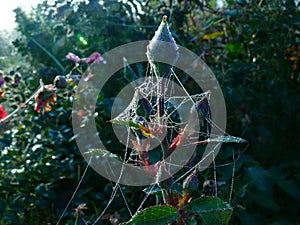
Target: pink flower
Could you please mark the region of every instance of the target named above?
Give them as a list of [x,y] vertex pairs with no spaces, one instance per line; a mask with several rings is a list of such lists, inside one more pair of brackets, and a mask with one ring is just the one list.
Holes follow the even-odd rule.
[[4,119],[8,114],[5,110],[3,106],[0,106],[0,119]]
[[0,78],[0,87],[5,83],[4,79],[1,77]]
[[91,63],[95,62],[100,63],[98,62],[104,61],[104,60],[101,54],[97,52],[95,52],[86,59],[86,63]]
[[69,52],[66,56],[66,58],[76,63],[79,63],[81,61],[80,57],[79,57],[73,53]]

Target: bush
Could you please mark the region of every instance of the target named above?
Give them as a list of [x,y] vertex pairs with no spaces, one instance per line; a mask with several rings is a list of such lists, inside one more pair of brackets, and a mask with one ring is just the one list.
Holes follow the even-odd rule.
[[[173,34],[178,44],[185,46],[202,57],[215,73],[222,87],[227,104],[228,114],[228,132],[237,136],[241,135],[250,142],[249,148],[237,159],[236,166],[233,199],[231,204],[234,208],[230,224],[291,224],[300,223],[297,214],[300,207],[299,194],[299,158],[297,132],[299,128],[299,45],[299,8],[292,0],[271,2],[261,1],[228,1],[224,8],[217,8],[215,1],[148,1],[144,3],[137,1],[105,1],[102,6],[96,1],[92,1],[73,4],[68,1],[55,1],[51,6],[45,1],[41,2],[31,15],[27,15],[20,9],[15,10],[18,29],[22,35],[13,42],[22,56],[21,60],[29,62],[30,66],[24,65],[3,69],[2,79],[6,81],[1,86],[1,100],[0,117],[16,109],[21,109],[1,125],[1,151],[0,214],[2,224],[48,224],[55,223],[67,204],[86,168],[75,142],[70,118],[76,75],[81,75],[87,65],[82,63],[78,66],[64,57],[71,51],[82,58],[87,58],[95,52],[105,52],[112,48],[132,41],[150,39],[163,15],[168,15]],[[63,220],[63,224],[72,224],[75,220],[71,209],[76,208],[79,213],[86,207],[75,208],[84,202],[88,205],[84,218],[93,221],[105,207],[110,197],[111,184],[89,169]],[[35,100],[33,94],[39,87],[41,78],[45,85],[53,84],[54,80],[58,74],[69,81],[67,88],[56,90],[56,104],[49,103],[53,110],[38,113],[34,106]],[[97,109],[100,115],[96,121],[101,132],[111,126],[104,122],[110,119],[109,110],[112,102],[110,90],[104,90],[98,98]],[[114,203],[108,216],[115,219],[117,211],[126,222],[130,219],[123,205]],[[131,195],[129,203],[136,208],[141,201],[140,191],[125,186],[124,191]],[[107,146],[119,147],[111,133],[106,132],[104,139],[109,140]],[[226,148],[231,153],[232,147],[225,146],[224,154],[219,154],[220,160],[233,156],[225,153]],[[115,88],[120,89],[125,82],[116,79]],[[164,208],[173,216],[177,213],[171,208]],[[133,67],[136,74],[143,74],[143,70]],[[185,83],[193,90],[192,80]],[[116,201],[121,200],[122,196],[117,196]]]

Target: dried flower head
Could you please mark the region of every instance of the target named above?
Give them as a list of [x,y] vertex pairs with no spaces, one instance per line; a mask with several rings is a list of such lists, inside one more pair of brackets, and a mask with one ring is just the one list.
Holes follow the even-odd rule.
[[68,83],[65,77],[60,75],[59,75],[57,76],[56,76],[53,82],[56,88],[66,88],[68,85]]
[[56,91],[53,85],[52,84],[48,85],[45,85],[41,84],[41,87],[38,92],[35,98],[36,102],[35,107],[34,109],[38,112],[42,112],[41,111],[44,113],[46,111],[51,111],[52,109],[51,103],[52,105],[56,104]]

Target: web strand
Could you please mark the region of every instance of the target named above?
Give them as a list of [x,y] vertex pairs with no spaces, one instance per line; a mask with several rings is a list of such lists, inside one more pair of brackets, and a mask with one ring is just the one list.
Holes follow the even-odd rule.
[[[96,224],[104,215],[115,198],[119,190],[124,201],[129,214],[132,217],[140,212],[143,208],[147,200],[157,185],[163,193],[165,189],[159,186],[160,170],[164,167],[167,171],[168,168],[177,166],[184,169],[183,174],[175,174],[173,184],[181,184],[183,180],[190,175],[196,170],[201,171],[205,168],[212,171],[212,176],[214,184],[214,196],[217,197],[219,189],[218,186],[218,168],[227,167],[232,166],[232,172],[230,184],[230,188],[228,202],[230,203],[232,199],[235,175],[235,168],[236,162],[243,151],[236,157],[233,149],[232,151],[232,162],[219,164],[215,161],[215,157],[219,150],[218,150],[222,143],[229,143],[242,144],[246,142],[243,139],[231,136],[216,125],[211,119],[209,114],[204,116],[201,126],[202,130],[197,131],[190,128],[189,135],[183,146],[194,145],[204,145],[210,143],[214,143],[212,150],[204,155],[200,160],[195,161],[193,165],[178,165],[174,163],[167,163],[160,165],[151,184],[145,189],[145,195],[141,201],[135,213],[132,213],[125,195],[120,184],[123,175],[125,164],[138,165],[139,155],[134,147],[129,153],[130,143],[133,142],[132,137],[138,138],[138,135],[132,136],[133,130],[138,131],[138,124],[134,122],[139,115],[138,113],[139,101],[142,98],[147,98],[152,105],[153,109],[159,110],[159,105],[157,100],[159,93],[159,83],[157,83],[159,77],[154,68],[148,64],[146,77],[143,83],[136,87],[132,99],[128,105],[122,112],[111,120],[124,126],[124,129],[127,135],[125,150],[123,157],[122,166],[120,174],[112,188],[112,192],[109,199],[108,203],[98,216],[93,224]],[[172,143],[173,139],[182,131],[182,127],[187,126],[187,121],[182,121],[178,118],[177,113],[180,109],[188,104],[192,105],[204,99],[209,101],[210,91],[192,95],[191,96],[172,68],[170,78],[167,83],[164,95],[165,107],[163,118],[166,122],[165,126],[170,135],[166,137],[168,142]],[[150,113],[145,121],[148,123],[146,128],[153,129],[162,125],[157,119],[157,114]],[[173,85],[175,81],[178,86],[183,90],[184,96],[176,96],[175,89]],[[215,127],[222,135],[210,134],[210,127]],[[202,166],[209,157],[213,157],[212,165]],[[63,214],[64,214],[79,188],[79,183]],[[123,67],[132,69],[125,59]],[[113,174],[113,169],[109,166],[108,170]],[[163,150],[162,152],[162,160],[165,156]],[[153,139],[160,139],[153,135]],[[141,143],[137,140],[134,141]],[[205,120],[207,123],[203,123]],[[206,128],[203,126],[206,124]]]

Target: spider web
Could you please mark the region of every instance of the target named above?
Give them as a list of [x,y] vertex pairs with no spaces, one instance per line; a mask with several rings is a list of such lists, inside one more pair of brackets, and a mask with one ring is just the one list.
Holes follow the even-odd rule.
[[[127,164],[131,164],[135,166],[141,166],[148,163],[154,164],[165,158],[169,153],[164,150],[170,150],[172,145],[176,147],[176,138],[180,139],[180,134],[185,132],[189,121],[181,116],[181,113],[196,110],[199,118],[199,130],[195,130],[190,127],[184,139],[183,145],[197,145],[195,156],[190,162],[183,166],[178,164],[178,167],[183,167],[179,173],[172,176],[172,184],[167,188],[174,189],[183,184],[194,173],[203,180],[203,187],[199,187],[204,194],[207,185],[209,189],[207,195],[212,195],[218,198],[218,192],[220,187],[219,183],[226,186],[227,192],[225,201],[231,203],[234,184],[235,166],[236,162],[247,147],[247,143],[244,139],[232,136],[219,128],[213,121],[210,114],[210,91],[190,95],[173,69],[167,82],[165,92],[161,94],[161,82],[152,65],[149,64],[146,76],[141,83],[137,83],[133,84],[134,92],[131,100],[128,105],[123,107],[117,115],[111,119],[111,123],[123,130],[125,137],[123,143],[125,146],[124,156],[115,156],[112,152],[109,156],[121,158],[123,165]],[[93,224],[98,223],[105,214],[114,200],[117,193],[120,193],[124,201],[130,217],[132,217],[145,208],[146,203],[150,195],[164,190],[159,181],[158,182],[162,167],[159,167],[151,184],[144,188],[144,197],[135,211],[132,210],[120,183],[122,172],[117,182],[112,183],[112,191],[106,207],[102,210]],[[218,158],[215,159],[216,154],[215,149],[219,148],[221,144],[235,144],[236,148],[231,148],[231,152],[227,154],[228,156],[218,162]],[[58,225],[76,194],[89,166],[90,160],[80,180],[78,185],[57,224]],[[203,154],[205,145],[212,142],[216,143],[214,148],[206,155]],[[159,158],[155,161],[149,162],[152,152],[161,153]],[[207,167],[202,163],[209,157],[213,157],[212,165]],[[217,128],[222,135],[211,134],[211,127]],[[164,109],[161,114],[159,99],[164,98]],[[179,87],[183,90],[180,95],[176,95],[175,87]],[[217,175],[225,168],[228,173],[224,176]],[[131,67],[125,62],[124,69],[133,71]],[[167,149],[162,143],[164,141],[169,144]],[[169,165],[164,165],[166,170]],[[112,168],[107,168],[107,170],[112,170]],[[95,154],[91,154],[91,159],[94,155]],[[177,165],[171,164],[176,167]]]

